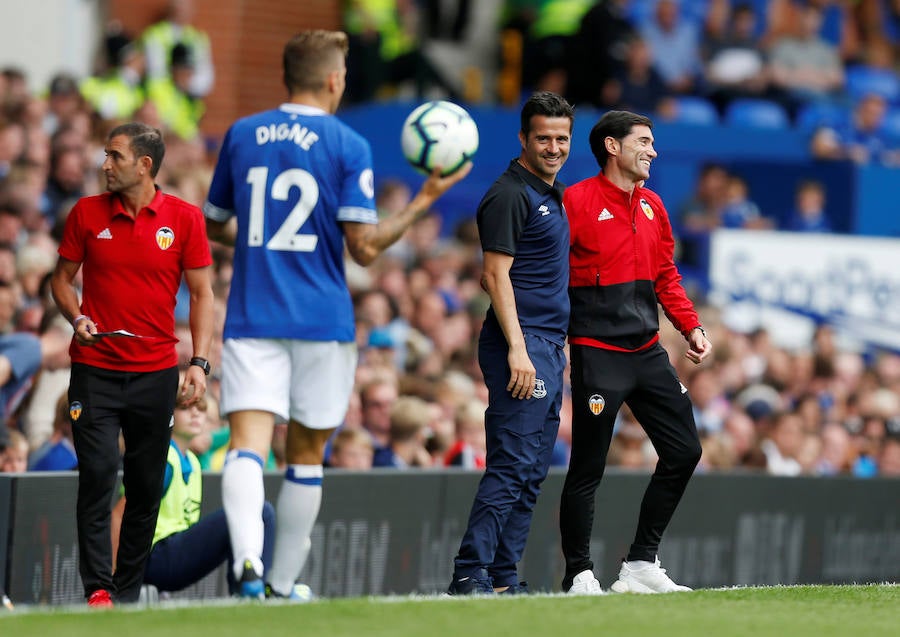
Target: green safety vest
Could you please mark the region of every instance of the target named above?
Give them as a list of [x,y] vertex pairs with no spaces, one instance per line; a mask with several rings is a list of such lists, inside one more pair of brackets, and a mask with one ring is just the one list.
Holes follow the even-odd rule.
[[183,139],[190,140],[197,136],[199,132],[199,122],[205,110],[204,104],[201,100],[193,98],[177,88],[173,81],[168,78],[160,78],[147,82],[147,96],[155,105],[161,119],[170,130]]
[[176,35],[176,27],[170,21],[162,21],[148,27],[141,36],[140,41],[143,46],[157,46],[160,50],[165,52],[165,66],[169,68],[171,52],[177,43],[181,43],[194,50],[207,50],[209,46],[208,36],[202,31],[190,25],[182,25]]
[[[153,544],[173,534],[186,530],[199,521],[202,495],[202,477],[200,464],[195,454],[188,449],[184,458],[174,442],[170,442],[167,461],[172,470],[172,478],[162,498],[153,539]],[[181,464],[185,459],[190,463],[191,469],[187,484],[185,482]]]
[[[405,53],[414,49],[416,44],[414,38],[404,31],[398,17],[395,0],[356,0],[348,3],[344,13],[344,21],[347,32],[351,34],[360,34],[368,27],[374,28],[381,36],[380,52],[383,59],[391,60]],[[372,22],[367,24],[366,13]]]
[[538,39],[545,37],[557,35],[565,36],[570,35],[578,31],[582,19],[588,10],[595,4],[595,0],[549,0],[540,7],[536,20],[531,27],[531,34],[533,38]]
[[100,116],[106,119],[130,119],[134,113],[144,102],[145,96],[141,87],[130,83],[119,74],[115,73],[111,75],[90,77],[85,79],[80,83],[79,88],[82,96]]

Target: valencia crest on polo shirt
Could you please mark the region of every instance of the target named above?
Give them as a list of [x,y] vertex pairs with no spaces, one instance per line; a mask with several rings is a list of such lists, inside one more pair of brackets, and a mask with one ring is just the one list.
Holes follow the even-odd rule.
[[173,230],[166,226],[165,226],[158,229],[155,236],[157,245],[163,250],[167,250],[173,243],[175,238]]
[[605,400],[603,396],[599,394],[594,394],[589,397],[588,401],[588,405],[589,409],[594,416],[599,416],[605,408]]
[[640,201],[640,205],[642,210],[647,218],[652,221],[654,218],[654,212],[652,208],[646,200],[642,198]]

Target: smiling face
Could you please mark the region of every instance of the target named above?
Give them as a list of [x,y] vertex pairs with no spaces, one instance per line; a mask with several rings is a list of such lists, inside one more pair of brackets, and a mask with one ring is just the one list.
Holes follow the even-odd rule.
[[606,137],[607,150],[613,159],[607,164],[607,172],[616,173],[624,180],[632,184],[636,184],[650,178],[650,164],[658,156],[653,146],[654,139],[651,129],[644,125],[636,125],[631,128],[631,132],[620,140],[610,137]]
[[527,134],[520,132],[519,137],[522,148],[520,159],[522,165],[545,182],[552,185],[559,171],[565,162],[569,154],[571,137],[571,120],[566,117],[550,117],[542,115],[534,115],[531,119],[530,128]]

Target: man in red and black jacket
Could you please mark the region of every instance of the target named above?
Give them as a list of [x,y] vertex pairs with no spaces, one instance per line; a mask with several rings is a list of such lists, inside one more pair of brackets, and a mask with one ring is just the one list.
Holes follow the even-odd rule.
[[625,402],[646,431],[660,458],[643,499],[636,534],[612,591],[620,592],[667,592],[690,589],[675,584],[659,566],[658,545],[702,453],[689,397],[659,341],[658,303],[688,343],[687,357],[697,364],[709,355],[712,347],[680,282],[681,278],[673,259],[674,241],[667,211],[658,195],[643,187],[656,154],[650,118],[624,111],[610,111],[591,129],[590,146],[603,172],[567,188],[563,199],[570,225],[570,342],[573,413],[572,456],[562,495],[560,521],[566,568],[562,588],[572,593],[596,594],[602,591],[595,578],[589,551],[595,493],[603,474],[617,412]]

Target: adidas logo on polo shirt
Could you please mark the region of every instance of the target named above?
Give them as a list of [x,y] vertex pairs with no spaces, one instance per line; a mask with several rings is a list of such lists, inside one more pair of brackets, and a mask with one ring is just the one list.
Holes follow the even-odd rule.
[[104,228],[100,233],[99,232],[96,238],[101,239],[112,239],[113,237],[108,227]]
[[607,208],[604,208],[598,216],[597,220],[600,221],[612,219],[614,218]]

